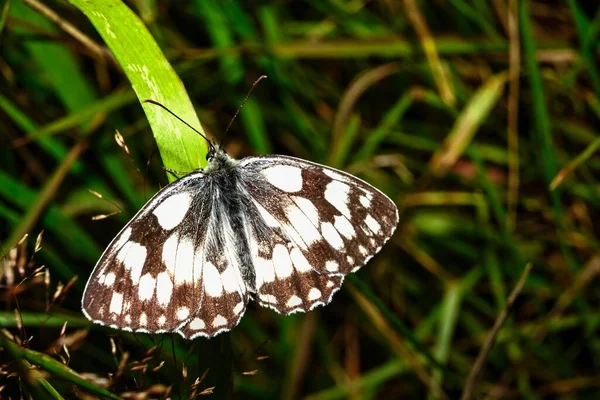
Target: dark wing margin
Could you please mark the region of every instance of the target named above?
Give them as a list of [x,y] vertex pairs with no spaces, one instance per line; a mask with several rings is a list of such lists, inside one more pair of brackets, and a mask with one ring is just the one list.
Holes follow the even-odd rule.
[[242,180],[245,189],[253,200],[255,206],[270,229],[270,235],[255,231],[248,233],[256,277],[257,302],[262,305],[273,309],[283,314],[310,310],[317,306],[327,304],[341,285],[346,274],[357,270],[376,254],[392,235],[398,222],[398,209],[386,195],[367,183],[347,173],[325,166],[299,159],[283,156],[262,156],[243,159],[240,163],[245,175]]

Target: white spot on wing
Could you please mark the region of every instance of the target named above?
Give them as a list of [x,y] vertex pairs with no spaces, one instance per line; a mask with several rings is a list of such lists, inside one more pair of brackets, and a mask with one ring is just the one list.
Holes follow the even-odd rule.
[[257,202],[253,200],[254,203],[258,210],[260,214],[263,218],[266,223],[269,227],[279,227],[279,222],[261,205]]
[[330,245],[334,248],[339,250],[343,248],[344,244],[343,240],[337,231],[331,223],[327,222],[321,224],[321,231],[323,236]]
[[168,197],[160,204],[156,208],[152,213],[156,216],[161,227],[166,230],[171,230],[180,224],[190,207],[191,197],[187,192],[182,192]]
[[234,308],[233,310],[234,314],[238,315],[243,309],[244,308],[244,304],[243,302],[239,302]]
[[227,324],[227,319],[220,315],[217,315],[214,319],[212,323],[212,326],[215,327],[223,326]]
[[188,284],[192,285],[193,283],[194,257],[194,245],[192,239],[189,237],[183,237],[180,241],[177,249],[176,262],[175,261],[176,268],[174,272],[174,281],[175,285]]
[[269,183],[281,190],[287,192],[296,192],[302,190],[302,178],[301,169],[297,167],[286,165],[277,165],[265,169],[261,171]]
[[372,232],[376,234],[380,233],[381,227],[379,223],[369,214],[366,215],[365,222],[366,224]]
[[140,279],[138,290],[138,296],[141,301],[146,301],[152,299],[156,285],[155,279],[148,273],[145,273]]
[[141,313],[139,321],[139,324],[142,326],[146,326],[147,324],[147,317],[146,313]]
[[117,259],[122,262],[125,268],[130,271],[130,276],[133,284],[137,284],[139,280],[144,263],[147,255],[147,251],[145,247],[137,243],[129,241],[123,245],[123,246],[117,255]]
[[299,272],[307,272],[313,269],[312,267],[302,252],[295,246],[290,252],[290,256],[293,263],[295,269]]
[[344,182],[348,182],[349,180],[348,178],[341,174],[326,168],[322,168],[323,173],[333,179]]
[[129,239],[131,235],[132,230],[130,226],[128,228],[124,230],[121,234],[121,235],[117,241],[114,245],[114,248],[121,248]]
[[115,280],[116,276],[114,273],[110,272],[106,274],[103,284],[109,287],[113,285]]
[[265,283],[273,282],[275,279],[275,270],[272,261],[261,257],[256,257],[253,261],[256,277],[256,288],[258,289]]
[[312,201],[306,198],[299,196],[292,196],[293,200],[300,209],[306,216],[314,226],[319,226],[319,216],[318,211]]
[[371,201],[368,196],[363,195],[362,194],[359,198],[360,203],[364,206],[362,207],[369,208],[370,206]]
[[162,259],[168,273],[173,277],[175,273],[176,267],[177,250],[179,241],[179,235],[177,232],[173,232],[163,244],[162,255]]
[[270,294],[259,294],[259,299],[266,303],[271,304],[277,304],[277,300],[276,297]]
[[164,307],[168,306],[171,299],[173,288],[173,284],[171,278],[167,272],[162,272],[157,275],[156,282],[156,293],[158,302]]
[[305,249],[320,238],[319,232],[307,217],[297,206],[290,204],[286,209],[286,214],[292,227],[284,227],[286,231],[294,241],[297,244]]
[[335,272],[338,271],[339,267],[339,265],[336,261],[332,260],[328,260],[326,263],[326,269],[331,272]]
[[241,292],[239,276],[237,272],[230,264],[221,275],[221,282],[226,293]]
[[206,326],[203,320],[198,318],[194,318],[190,324],[189,327],[194,330],[201,330],[205,328]]
[[278,244],[274,247],[273,254],[273,263],[275,270],[275,272],[278,278],[285,278],[290,276],[293,272],[292,261],[288,252],[287,248],[282,244]]
[[207,294],[213,297],[220,297],[223,293],[223,285],[221,281],[221,276],[215,266],[209,262],[205,262],[204,267],[203,282],[205,290]]
[[122,307],[123,301],[123,296],[122,294],[117,292],[113,292],[109,308],[109,313],[121,314]]
[[189,310],[187,307],[183,306],[179,308],[177,312],[177,317],[179,320],[183,320],[187,318],[189,315]]
[[351,219],[351,215],[348,206],[348,202],[349,198],[348,195],[350,188],[347,184],[335,180],[327,184],[324,196],[327,201],[332,205],[343,215],[348,219]]
[[340,234],[346,238],[350,239],[356,236],[356,232],[354,228],[347,218],[340,216],[334,216],[334,225],[336,229]]
[[312,301],[315,300],[320,299],[322,295],[321,291],[319,289],[315,288],[311,288],[308,294],[308,299]]
[[302,300],[297,296],[296,295],[292,295],[289,299],[286,304],[287,307],[291,308],[299,305],[302,304]]
[[203,247],[200,246],[196,248],[196,249],[194,257],[194,261],[192,274],[192,278],[194,282],[198,282],[201,278],[202,271],[203,267],[204,254]]
[[165,315],[161,315],[158,320],[157,322],[159,326],[163,326],[166,322],[166,317]]

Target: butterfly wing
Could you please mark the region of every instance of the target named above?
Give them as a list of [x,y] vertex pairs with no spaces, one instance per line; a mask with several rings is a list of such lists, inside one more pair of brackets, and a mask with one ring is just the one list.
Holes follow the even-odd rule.
[[268,230],[245,223],[249,230],[247,234],[255,270],[255,289],[258,303],[284,314],[309,310],[317,306],[327,304],[341,285],[346,274],[356,271],[378,252],[393,233],[398,222],[398,209],[386,195],[367,183],[345,172],[300,159],[278,155],[245,158],[239,162],[245,174],[242,183],[257,210],[267,226]]
[[83,313],[91,320],[96,323],[134,332],[177,332],[187,338],[202,336],[211,337],[236,325],[243,314],[248,300],[247,288],[236,264],[237,260],[232,247],[221,248],[222,242],[230,239],[216,238],[208,232],[230,232],[213,203],[214,194],[202,171],[195,171],[167,186],[154,196],[112,241],[99,260],[86,286],[82,303]]

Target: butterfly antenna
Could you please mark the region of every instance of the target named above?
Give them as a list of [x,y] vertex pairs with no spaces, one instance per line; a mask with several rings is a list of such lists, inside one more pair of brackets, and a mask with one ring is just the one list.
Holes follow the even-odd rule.
[[260,81],[267,78],[267,76],[265,75],[261,75],[252,85],[249,91],[242,102],[232,118],[223,134],[221,141],[219,143],[219,148],[221,148],[221,145],[226,135],[236,118],[244,105],[247,101],[257,85]]
[[181,118],[164,105],[160,103],[150,99],[147,99],[142,101],[142,103],[148,103],[156,105],[162,108],[173,116],[188,127],[198,134],[204,139],[208,142],[209,146],[213,147],[213,145],[209,139],[203,134],[198,130],[192,126],[187,122]]

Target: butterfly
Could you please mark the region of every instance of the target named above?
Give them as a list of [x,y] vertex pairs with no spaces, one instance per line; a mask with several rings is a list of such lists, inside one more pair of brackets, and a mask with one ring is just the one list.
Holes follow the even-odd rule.
[[348,273],[355,272],[377,253],[392,235],[398,222],[398,208],[385,194],[357,177],[339,170],[301,159],[282,155],[257,156],[234,160],[217,144],[205,138],[209,145],[206,168],[195,170],[166,186],[148,201],[111,242],[98,261],[87,283],[82,301],[82,310],[86,317],[95,323],[126,331],[150,333],[176,332],[185,338],[213,337],[236,326],[244,314],[250,299],[281,314],[287,315],[297,312],[306,312],[329,303]]

